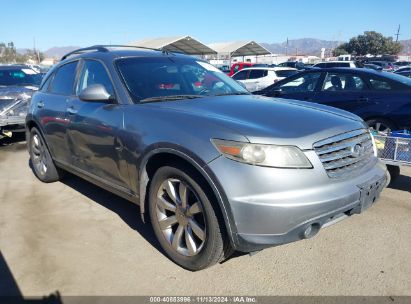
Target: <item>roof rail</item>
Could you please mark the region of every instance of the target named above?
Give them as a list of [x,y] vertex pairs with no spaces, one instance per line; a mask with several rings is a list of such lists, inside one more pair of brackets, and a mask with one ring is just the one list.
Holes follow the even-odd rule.
[[110,47],[118,47],[131,48],[135,48],[151,50],[160,51],[164,53],[174,53],[163,48],[159,49],[160,48],[155,48],[139,46],[127,45],[96,45],[90,47],[82,48],[75,50],[64,55],[60,60],[64,60],[70,56],[75,54],[79,54],[86,51],[93,51],[91,50],[102,52],[108,52]]
[[68,57],[74,54],[79,54],[86,51],[90,51],[92,50],[104,52],[108,52],[108,49],[101,45],[97,45],[93,46],[84,48],[77,49],[64,55],[61,59],[61,60],[65,60]]

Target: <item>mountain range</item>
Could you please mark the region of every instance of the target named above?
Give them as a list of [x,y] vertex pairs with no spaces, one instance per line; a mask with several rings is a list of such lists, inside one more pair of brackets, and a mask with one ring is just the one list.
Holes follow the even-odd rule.
[[276,43],[267,43],[261,42],[261,45],[267,49],[274,54],[280,54],[297,55],[295,54],[304,55],[314,55],[319,56],[322,48],[330,49],[334,48],[340,44],[338,41],[333,41],[323,40],[311,38],[303,38],[301,39],[288,40],[288,42]]
[[[314,55],[319,56],[322,48],[330,49],[335,47],[343,42],[323,40],[312,38],[304,38],[298,39],[288,40],[288,45],[287,42],[277,43],[271,43],[261,42],[259,43],[270,51],[275,54],[286,54],[293,55],[297,54],[302,55]],[[63,47],[53,47],[44,51],[45,56],[48,57],[61,58],[65,54],[76,49],[81,48],[77,46],[65,46]],[[411,39],[407,40],[401,40],[400,42],[403,46],[402,54],[411,54]]]

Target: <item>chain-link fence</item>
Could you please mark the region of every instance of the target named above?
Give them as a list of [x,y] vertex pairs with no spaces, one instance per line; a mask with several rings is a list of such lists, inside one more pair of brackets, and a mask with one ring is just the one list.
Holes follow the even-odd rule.
[[402,164],[411,166],[411,137],[409,138],[394,137],[388,136],[373,135],[376,143],[378,153],[378,157],[382,160],[388,163],[394,163],[400,165]]

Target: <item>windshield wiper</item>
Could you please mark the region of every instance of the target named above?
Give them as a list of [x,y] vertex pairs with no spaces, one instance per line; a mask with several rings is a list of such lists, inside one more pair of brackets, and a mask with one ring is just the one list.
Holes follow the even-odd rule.
[[191,99],[199,98],[203,98],[205,96],[197,95],[172,95],[168,96],[160,96],[145,98],[138,101],[141,103],[156,102],[165,101]]
[[234,92],[232,93],[224,93],[213,95],[216,96],[221,96],[236,95],[251,95],[251,93],[249,92]]

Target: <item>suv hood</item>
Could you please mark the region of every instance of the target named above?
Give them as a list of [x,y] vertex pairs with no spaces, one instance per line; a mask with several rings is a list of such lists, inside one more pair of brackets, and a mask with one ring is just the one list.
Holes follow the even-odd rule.
[[187,100],[173,101],[153,103],[148,105],[181,112],[204,119],[213,120],[217,124],[243,135],[252,143],[259,143],[297,146],[303,149],[312,149],[313,143],[338,134],[366,127],[364,123],[358,116],[345,111],[326,106],[293,100],[289,100],[250,95],[232,96],[209,97]]

